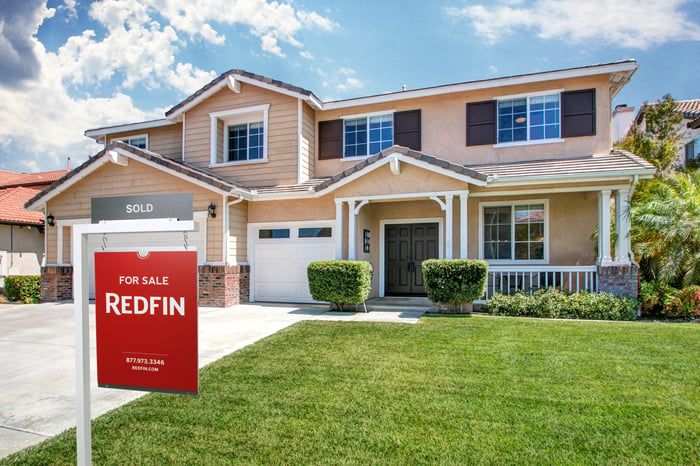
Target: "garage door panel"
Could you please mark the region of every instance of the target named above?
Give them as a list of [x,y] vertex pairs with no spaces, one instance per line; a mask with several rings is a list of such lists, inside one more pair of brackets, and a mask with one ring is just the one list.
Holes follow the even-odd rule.
[[[254,300],[259,301],[268,301],[306,303],[314,302],[310,295],[308,288],[307,269],[309,263],[318,260],[329,260],[335,258],[335,243],[333,238],[318,238],[300,239],[296,238],[256,239],[254,246],[254,258],[253,271],[255,283],[254,288]],[[294,228],[293,226],[285,225],[281,228]],[[258,234],[253,237],[258,238]]]

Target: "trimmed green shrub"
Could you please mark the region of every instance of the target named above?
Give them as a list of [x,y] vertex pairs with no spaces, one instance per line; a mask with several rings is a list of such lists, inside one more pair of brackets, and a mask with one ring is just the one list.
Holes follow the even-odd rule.
[[510,295],[495,294],[487,302],[488,312],[493,315],[577,319],[616,320],[635,320],[637,312],[637,301],[627,296],[616,296],[610,293],[596,293],[582,292],[567,294],[552,288],[537,291],[531,295],[520,292]]
[[422,270],[425,288],[429,299],[434,302],[444,304],[458,305],[464,303],[469,303],[482,297],[485,293],[488,273],[488,266],[487,261],[462,259],[441,260],[437,259],[428,259],[422,262]]
[[28,304],[40,302],[40,276],[8,276],[4,278],[5,288],[5,294],[9,301],[21,301]]
[[371,288],[372,275],[373,271],[371,263],[364,261],[329,260],[331,261],[317,261],[310,263],[307,269],[307,274],[311,296],[316,301],[326,301],[334,304],[338,310],[343,310],[344,304],[358,304],[363,302],[368,298]]

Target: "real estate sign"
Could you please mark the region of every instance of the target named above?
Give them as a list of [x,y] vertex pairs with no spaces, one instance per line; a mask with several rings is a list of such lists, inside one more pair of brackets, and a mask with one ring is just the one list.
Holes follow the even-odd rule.
[[198,391],[197,286],[197,264],[196,251],[153,251],[144,256],[135,251],[125,252],[95,252],[95,263],[97,370],[98,385],[102,387],[133,389],[197,395]]

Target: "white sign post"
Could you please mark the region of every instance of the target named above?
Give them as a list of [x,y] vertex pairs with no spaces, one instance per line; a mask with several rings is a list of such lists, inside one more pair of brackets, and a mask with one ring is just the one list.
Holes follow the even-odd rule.
[[79,466],[88,466],[92,464],[90,400],[89,305],[88,234],[172,232],[187,232],[196,230],[196,224],[193,220],[181,221],[174,219],[145,219],[139,220],[104,221],[94,224],[78,224],[73,227],[72,238],[73,289],[75,310],[75,332],[77,428],[77,461]]

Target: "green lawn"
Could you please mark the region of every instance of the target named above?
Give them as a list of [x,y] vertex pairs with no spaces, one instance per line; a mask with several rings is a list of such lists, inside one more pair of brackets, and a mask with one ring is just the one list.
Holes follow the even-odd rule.
[[[680,324],[560,321],[479,317],[426,317],[417,325],[356,323],[303,322],[210,365],[200,372],[200,397],[151,394],[93,421],[93,458],[95,464],[341,464],[431,463],[454,464],[481,463],[612,464],[697,464],[700,460],[700,325]],[[1,464],[75,464],[75,434],[72,430],[3,460]]]

